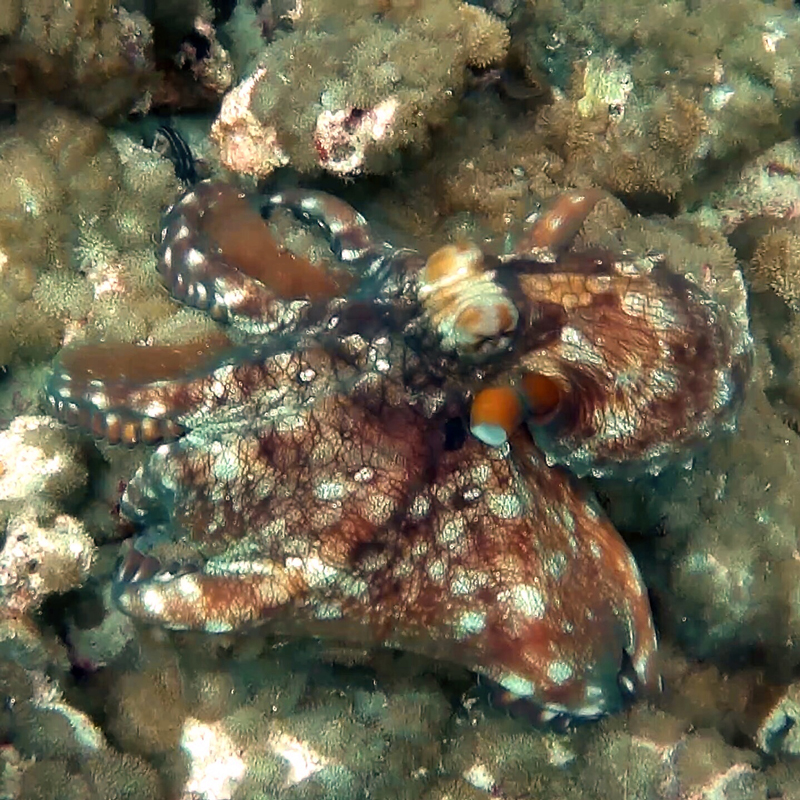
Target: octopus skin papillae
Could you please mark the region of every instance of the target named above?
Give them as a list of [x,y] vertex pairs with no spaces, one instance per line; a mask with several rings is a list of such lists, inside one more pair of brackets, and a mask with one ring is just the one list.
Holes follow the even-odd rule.
[[[63,349],[46,390],[55,415],[113,443],[155,445],[123,493],[120,511],[140,529],[115,578],[115,600],[129,616],[172,629],[229,632],[264,623],[275,633],[322,637],[354,644],[391,646],[458,663],[484,675],[506,700],[528,704],[544,718],[592,718],[617,710],[631,692],[654,692],[660,685],[656,637],[647,592],[630,551],[579,478],[587,474],[629,478],[658,471],[733,422],[749,370],[748,338],[725,310],[694,283],[670,271],[663,260],[570,252],[570,242],[601,194],[594,191],[565,193],[529,225],[512,255],[491,257],[467,242],[445,246],[428,257],[378,241],[364,218],[344,202],[322,193],[297,189],[262,198],[261,210],[229,184],[206,182],[194,186],[166,212],[158,255],[160,274],[176,300],[209,313],[227,333],[179,347],[97,344]],[[326,268],[277,247],[263,218],[280,206],[324,230],[339,264]]]

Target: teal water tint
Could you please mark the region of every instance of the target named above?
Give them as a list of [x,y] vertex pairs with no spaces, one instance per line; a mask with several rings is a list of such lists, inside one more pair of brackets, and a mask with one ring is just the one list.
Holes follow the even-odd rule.
[[[795,131],[800,101],[800,18],[788,1],[492,0],[199,2],[6,0],[0,12],[0,519],[0,797],[250,800],[265,798],[737,798],[800,797],[797,751],[798,577],[798,304],[800,296],[800,155]],[[119,512],[124,490],[159,446],[113,447],[52,418],[43,393],[61,347],[97,343],[139,344],[172,348],[220,334],[208,315],[170,300],[156,269],[162,215],[196,176],[231,181],[254,199],[301,187],[326,191],[356,207],[383,239],[428,255],[449,242],[474,241],[494,257],[507,256],[534,219],[565,190],[599,188],[605,193],[576,236],[575,250],[642,258],[663,254],[668,266],[707,293],[753,338],[754,364],[735,429],[719,432],[655,475],[579,478],[634,554],[653,610],[665,691],[654,697],[631,696],[636,668],[620,655],[622,711],[581,725],[565,714],[543,714],[441,653],[427,659],[400,647],[348,646],[266,629],[233,634],[171,631],[135,622],[116,606],[112,588],[127,560],[135,524]],[[327,239],[280,209],[268,219],[274,238],[314,263],[335,263]],[[135,561],[135,573],[156,584],[191,575],[192,536],[161,563]],[[446,453],[470,445],[469,416],[461,405],[441,433]],[[157,500],[172,509],[176,485],[159,484]],[[86,387],[86,409],[103,402],[103,385]],[[156,392],[141,399],[137,421],[156,411]],[[184,534],[196,509],[186,506],[176,523]],[[478,363],[463,372],[478,383],[489,367]],[[429,404],[454,402],[428,393]],[[334,486],[318,488],[336,503]]]

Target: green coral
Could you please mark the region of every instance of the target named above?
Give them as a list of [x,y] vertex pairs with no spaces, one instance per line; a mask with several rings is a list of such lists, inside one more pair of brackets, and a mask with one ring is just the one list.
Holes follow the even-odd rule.
[[41,104],[20,105],[17,124],[8,128],[0,146],[0,180],[6,189],[0,198],[0,364],[7,365],[19,360],[39,359],[54,353],[66,337],[79,335],[131,341],[145,337],[150,327],[173,313],[173,305],[160,293],[151,236],[157,228],[161,209],[176,196],[179,188],[170,163],[118,133],[110,135],[99,123],[77,114]]
[[[318,171],[319,155],[314,132],[322,115],[369,110],[384,104],[391,107],[391,122],[366,145],[362,164],[352,171],[386,172],[395,167],[397,150],[410,147],[418,150],[428,145],[431,131],[453,116],[465,87],[467,66],[485,67],[503,60],[510,36],[502,22],[484,10],[455,0],[423,0],[417,4],[367,2],[345,7],[329,0],[305,1],[292,15],[292,32],[280,34],[256,60],[252,43],[234,55],[239,65],[246,64],[258,75],[248,108],[262,130],[276,136],[275,150],[284,153],[294,168],[307,172]],[[280,162],[282,158],[265,159],[264,174]],[[216,135],[221,147],[229,129],[223,125]]]
[[756,0],[682,2],[664,3],[641,0],[586,2],[579,0],[550,0],[531,4],[518,23],[528,64],[532,70],[545,71],[561,91],[540,119],[540,129],[551,145],[566,159],[565,180],[589,180],[623,194],[654,192],[671,198],[678,197],[714,163],[741,159],[789,136],[800,106],[800,20],[796,14]]

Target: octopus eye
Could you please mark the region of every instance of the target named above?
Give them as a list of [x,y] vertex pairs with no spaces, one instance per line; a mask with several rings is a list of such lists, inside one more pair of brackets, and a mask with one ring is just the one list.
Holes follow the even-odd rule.
[[[509,303],[504,302],[504,298],[491,296],[495,293],[487,290],[481,296],[469,297],[469,302],[464,303],[465,307],[453,322],[453,330],[460,342],[475,349],[494,340],[507,337],[516,326],[516,309]],[[481,285],[481,289],[487,288]]]
[[506,293],[505,288],[496,282],[494,272],[486,269],[483,254],[475,244],[459,244],[442,247],[431,255],[419,275],[419,296],[430,325],[440,340],[443,349],[462,355],[491,356],[510,347],[510,336],[516,328],[519,318],[518,310]]
[[542,374],[530,372],[522,377],[517,387],[493,387],[484,389],[477,393],[472,403],[470,419],[470,431],[477,439],[490,446],[497,447],[505,443],[524,418],[535,424],[543,424],[551,419],[561,404],[562,394],[560,386],[554,379]]
[[474,398],[471,410],[470,425],[470,431],[477,439],[490,446],[497,447],[505,443],[513,432],[520,424],[522,420],[523,408],[519,394],[511,387],[484,388]]
[[535,422],[540,424],[547,421],[559,407],[562,399],[562,391],[558,384],[553,378],[537,373],[525,373],[520,382],[520,388],[529,414]]

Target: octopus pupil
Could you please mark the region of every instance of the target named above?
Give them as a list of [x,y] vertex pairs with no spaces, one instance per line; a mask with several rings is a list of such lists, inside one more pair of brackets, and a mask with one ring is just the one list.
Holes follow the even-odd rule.
[[453,417],[446,420],[444,427],[444,450],[451,452],[456,451],[462,448],[466,441],[467,437],[467,430],[464,421],[459,417]]

